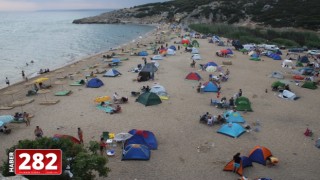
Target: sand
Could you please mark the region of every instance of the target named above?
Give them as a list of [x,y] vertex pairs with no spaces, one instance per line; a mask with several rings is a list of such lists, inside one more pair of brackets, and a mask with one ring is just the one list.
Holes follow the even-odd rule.
[[[198,71],[198,64],[213,61],[220,65],[226,58],[216,57],[215,52],[223,48],[213,44],[209,44],[207,39],[199,39],[202,60],[197,61],[196,70],[190,67],[190,53],[186,53],[183,48],[174,56],[168,56],[159,62],[161,68],[156,72],[154,81],[143,82],[139,83],[132,80],[137,77],[136,73],[128,72],[131,68],[143,63],[140,56],[123,56],[131,58],[116,69],[122,73],[122,77],[108,78],[97,76],[106,84],[102,87],[97,89],[86,88],[82,86],[68,86],[73,80],[68,79],[63,87],[74,92],[69,96],[63,97],[54,97],[53,93],[61,89],[61,85],[54,85],[55,77],[80,71],[81,75],[75,76],[75,80],[83,78],[85,74],[90,74],[88,67],[98,64],[99,69],[106,65],[101,60],[103,54],[98,54],[63,68],[66,71],[59,73],[49,73],[53,87],[50,93],[46,94],[46,99],[59,99],[59,104],[47,106],[38,104],[45,99],[43,94],[31,97],[36,100],[30,104],[23,106],[23,110],[35,115],[31,122],[31,126],[26,127],[25,124],[8,124],[12,131],[10,135],[0,134],[0,158],[5,159],[5,149],[17,143],[19,139],[34,139],[33,131],[38,124],[43,130],[45,136],[52,136],[57,133],[73,135],[77,138],[77,127],[81,127],[84,132],[84,139],[86,146],[90,140],[98,141],[102,132],[107,131],[117,133],[126,132],[132,129],[143,129],[153,131],[158,141],[158,150],[152,151],[150,161],[121,161],[121,150],[119,144],[116,149],[116,156],[109,158],[108,166],[112,170],[109,175],[109,179],[224,179],[228,180],[237,179],[238,175],[221,170],[237,152],[247,156],[252,148],[256,145],[267,146],[280,161],[278,165],[270,168],[256,163],[243,171],[248,178],[267,177],[274,179],[318,179],[320,175],[318,168],[320,151],[314,145],[316,140],[319,136],[319,90],[311,90],[298,87],[294,83],[290,84],[291,89],[301,98],[296,101],[289,101],[277,97],[270,87],[271,83],[276,80],[267,76],[273,71],[289,72],[281,68],[280,61],[275,61],[266,57],[262,57],[263,61],[257,62],[248,60],[248,56],[236,51],[234,57],[230,58],[232,65],[223,67],[230,69],[230,77],[228,81],[221,84],[222,88],[221,97],[225,96],[229,100],[241,87],[244,96],[249,98],[252,103],[253,112],[241,113],[250,126],[259,119],[261,126],[261,131],[257,132],[253,131],[244,134],[236,139],[217,133],[218,125],[212,127],[199,123],[199,116],[206,112],[216,115],[224,111],[210,105],[210,98],[216,99],[216,93],[208,93],[200,94],[195,91],[198,82],[185,80],[185,76],[190,72],[197,71],[206,82],[210,73],[203,71]],[[140,103],[136,103],[134,97],[130,97],[130,91],[137,91],[144,85],[152,86],[155,82],[164,86],[171,98],[158,105],[146,107]],[[122,113],[111,115],[95,108],[94,97],[112,95],[115,91],[121,96],[129,96],[129,103],[122,105]],[[1,94],[9,89],[20,89],[14,96],[15,100],[25,97],[27,90],[32,88],[25,86],[21,83],[0,91],[1,105],[9,104],[13,97]],[[155,40],[156,31],[141,39],[141,45]],[[14,114],[14,112],[21,111],[20,106],[10,110],[1,110],[0,114]],[[315,134],[314,139],[303,135],[306,128],[310,128]],[[128,44],[124,49],[129,50],[135,44]],[[170,40],[169,45],[180,39],[176,38]],[[286,72],[286,79],[291,80],[291,75]],[[267,94],[264,89],[269,89]]]

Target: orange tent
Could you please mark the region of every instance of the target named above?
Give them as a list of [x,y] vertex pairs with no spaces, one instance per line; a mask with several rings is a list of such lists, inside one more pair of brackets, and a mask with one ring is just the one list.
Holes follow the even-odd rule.
[[[244,156],[242,156],[241,159],[240,166],[236,172],[238,174],[241,176],[243,175],[243,169],[247,167],[252,166],[252,162],[251,161],[248,157]],[[223,170],[226,171],[233,171],[234,169],[234,160],[233,160],[228,163],[227,164],[224,168]]]
[[272,156],[272,155],[271,151],[267,148],[263,146],[255,146],[251,151],[249,155],[249,159],[250,158],[252,162],[256,162],[260,164],[266,165],[266,162],[267,158]]

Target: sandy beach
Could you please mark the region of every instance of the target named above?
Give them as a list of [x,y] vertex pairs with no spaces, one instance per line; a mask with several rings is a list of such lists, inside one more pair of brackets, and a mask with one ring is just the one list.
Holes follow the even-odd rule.
[[[63,68],[61,73],[52,72],[45,74],[51,79],[45,84],[52,84],[51,93],[31,96],[35,101],[22,107],[24,111],[34,115],[28,128],[25,124],[7,124],[12,130],[10,135],[0,134],[0,159],[6,159],[5,150],[15,144],[21,139],[35,139],[33,132],[36,126],[40,126],[44,130],[44,135],[50,137],[56,134],[67,134],[77,137],[77,127],[81,127],[84,133],[84,141],[86,146],[90,140],[98,141],[102,132],[107,131],[115,133],[126,132],[132,129],[142,129],[151,131],[156,135],[158,142],[158,150],[152,151],[150,161],[121,161],[121,153],[120,144],[116,149],[116,156],[110,157],[107,166],[111,168],[108,179],[130,180],[167,179],[201,179],[234,180],[240,176],[231,172],[222,171],[224,167],[232,158],[238,151],[243,155],[248,156],[251,149],[256,145],[267,146],[280,161],[276,166],[268,167],[255,163],[250,167],[244,169],[244,175],[250,178],[267,177],[275,179],[317,180],[320,176],[319,168],[320,152],[315,146],[315,141],[320,135],[319,118],[320,114],[318,110],[320,102],[319,89],[313,90],[302,88],[291,83],[290,88],[301,98],[295,101],[280,99],[271,89],[271,85],[276,79],[267,76],[273,71],[280,71],[285,73],[286,80],[292,80],[289,70],[281,68],[281,61],[276,61],[264,56],[261,61],[250,61],[248,56],[234,50],[235,55],[230,58],[216,57],[215,52],[224,48],[216,45],[208,43],[208,39],[197,39],[200,45],[199,50],[203,60],[196,61],[196,68],[190,68],[191,53],[185,52],[183,47],[173,56],[167,56],[162,60],[158,61],[160,65],[159,69],[155,74],[155,81],[139,82],[132,81],[137,77],[137,73],[129,72],[131,68],[143,63],[140,56],[131,56],[127,54],[120,57],[129,58],[128,62],[124,60],[117,69],[123,75],[113,78],[102,77],[102,74],[97,75],[105,84],[100,88],[87,88],[83,86],[69,86],[73,81],[82,79],[97,68],[102,69],[108,65],[103,60],[102,56],[112,52],[98,54]],[[231,71],[229,81],[221,83],[221,97],[229,98],[242,89],[244,96],[249,98],[252,104],[253,112],[241,113],[251,127],[258,119],[261,124],[260,132],[250,131],[235,139],[218,133],[219,125],[210,127],[199,122],[199,116],[206,112],[216,115],[221,114],[223,110],[210,105],[210,99],[217,99],[216,93],[196,93],[196,87],[199,82],[185,80],[185,76],[190,72],[197,71],[202,77],[204,82],[208,81],[209,72],[198,70],[200,65],[212,61],[220,65],[226,60],[232,60],[232,65],[222,67]],[[156,83],[163,85],[170,96],[170,100],[164,100],[161,104],[147,107],[135,101],[135,97],[130,96],[130,91],[138,91],[143,86],[151,86]],[[120,95],[129,97],[129,103],[123,104],[121,113],[111,115],[95,108],[94,98],[101,96],[111,96],[115,91]],[[31,87],[20,83],[0,90],[0,105],[10,104],[13,98],[9,95],[2,95],[6,91],[16,89],[20,90],[13,95],[14,100],[22,99]],[[66,79],[63,88],[73,92],[70,96],[60,97],[54,96],[54,92],[61,90],[61,85],[55,85],[56,77],[75,73],[81,72],[74,76],[74,80]],[[155,40],[158,32],[154,31],[141,39],[139,43],[148,45]],[[60,99],[58,104],[47,106],[38,104],[45,99]],[[0,110],[1,115],[11,115],[21,110],[20,106],[10,110]],[[307,127],[314,132],[314,139],[303,134]],[[179,38],[168,39],[171,35],[167,36],[169,46],[181,40]],[[124,46],[125,51],[135,46],[135,42]],[[148,48],[141,46],[137,51]],[[159,31],[169,31],[169,29],[160,29]],[[148,55],[148,61],[154,55]],[[92,69],[88,68],[97,65]]]

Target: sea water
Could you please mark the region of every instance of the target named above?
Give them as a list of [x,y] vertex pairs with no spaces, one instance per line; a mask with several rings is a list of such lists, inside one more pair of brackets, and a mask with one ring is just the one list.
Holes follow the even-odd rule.
[[23,80],[21,73],[23,70],[28,78],[35,76],[39,70],[48,68],[51,70],[58,68],[94,54],[99,53],[132,41],[138,37],[152,31],[155,27],[149,26],[126,24],[72,24],[72,20],[97,15],[110,10],[71,10],[69,11],[48,11],[26,12],[0,12],[0,88],[5,87],[5,79],[7,76],[11,84]]

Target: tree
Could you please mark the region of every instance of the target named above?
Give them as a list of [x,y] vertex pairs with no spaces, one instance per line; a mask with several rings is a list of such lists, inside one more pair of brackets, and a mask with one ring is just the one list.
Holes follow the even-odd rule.
[[[19,141],[17,145],[15,145],[7,150],[7,157],[10,152],[14,152],[15,149],[62,149],[62,167],[64,171],[69,164],[73,175],[73,179],[82,180],[80,179],[90,180],[95,178],[95,174],[98,174],[100,176],[107,177],[108,173],[110,170],[106,165],[108,161],[106,157],[101,156],[96,153],[96,148],[91,148],[87,149],[81,145],[73,143],[70,139],[57,139],[44,137],[40,139],[34,140],[23,140]],[[49,180],[58,179],[64,180],[65,179],[70,179],[68,175],[64,173],[58,176],[35,176],[27,176],[25,177],[32,180],[41,179],[45,179]],[[2,170],[2,174],[5,176],[12,176],[15,174],[9,172],[9,166],[8,161],[3,161]],[[95,144],[94,142],[90,142],[91,146]],[[68,162],[67,158],[73,159]]]

